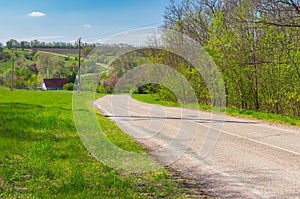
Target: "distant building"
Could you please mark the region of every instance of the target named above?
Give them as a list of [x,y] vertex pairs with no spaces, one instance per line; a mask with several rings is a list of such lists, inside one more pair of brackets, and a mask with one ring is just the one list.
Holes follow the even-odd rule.
[[50,79],[44,79],[41,86],[42,88],[42,90],[63,90],[64,85],[68,83],[68,80],[64,78],[54,78]]

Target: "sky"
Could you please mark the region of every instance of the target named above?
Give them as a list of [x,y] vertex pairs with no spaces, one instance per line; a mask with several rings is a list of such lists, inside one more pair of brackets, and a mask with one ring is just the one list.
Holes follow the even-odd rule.
[[0,14],[1,18],[0,25],[0,42],[4,44],[11,39],[31,41],[35,39],[47,42],[55,41],[72,42],[81,37],[84,42],[90,43],[100,41],[112,35],[122,32],[144,27],[160,27],[163,23],[163,17],[166,6],[169,4],[169,0],[0,0]]

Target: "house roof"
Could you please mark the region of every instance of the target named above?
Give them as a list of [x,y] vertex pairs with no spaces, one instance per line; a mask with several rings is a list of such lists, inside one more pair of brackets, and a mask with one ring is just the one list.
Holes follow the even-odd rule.
[[68,84],[68,80],[64,78],[54,78],[50,79],[45,79],[43,80],[47,88],[58,88],[63,87],[67,82]]

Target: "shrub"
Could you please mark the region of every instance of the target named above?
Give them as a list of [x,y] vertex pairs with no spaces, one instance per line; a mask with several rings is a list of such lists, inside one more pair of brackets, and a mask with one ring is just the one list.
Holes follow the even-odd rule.
[[68,83],[66,84],[65,84],[63,88],[65,89],[63,90],[69,90],[70,91],[74,90],[74,83]]
[[108,92],[106,86],[102,85],[98,85],[96,91],[98,93],[107,94]]

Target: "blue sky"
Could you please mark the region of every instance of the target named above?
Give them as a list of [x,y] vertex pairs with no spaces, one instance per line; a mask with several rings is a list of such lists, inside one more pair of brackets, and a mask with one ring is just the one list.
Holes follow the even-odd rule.
[[85,42],[92,42],[98,39],[110,36],[115,33],[131,30],[137,28],[151,26],[157,27],[162,25],[165,8],[169,3],[169,0],[0,0],[0,11],[1,15],[0,30],[0,42],[4,43],[8,40],[12,38],[19,40],[29,40],[37,39],[41,41],[63,41],[68,42],[76,40],[81,36]]

